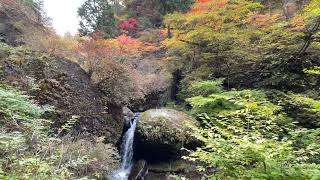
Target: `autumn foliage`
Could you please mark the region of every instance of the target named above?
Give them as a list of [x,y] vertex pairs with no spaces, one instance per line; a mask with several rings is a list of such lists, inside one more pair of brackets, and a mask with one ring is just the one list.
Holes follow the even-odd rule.
[[[151,51],[156,50],[155,46],[150,44],[145,44],[134,38],[125,34],[123,34],[113,39],[104,39],[101,33],[95,33],[88,37],[84,38],[80,41],[77,49],[79,53],[83,55],[86,59],[87,64],[87,68],[88,68],[91,75],[94,72],[98,72],[102,70],[103,72],[104,61],[112,61],[121,63],[125,63],[131,59],[137,58],[141,56],[145,53],[147,53]],[[104,77],[100,77],[100,79]],[[100,74],[103,75],[103,73]]]
[[[74,36],[68,36],[60,37],[52,33],[47,34],[42,36],[30,34],[27,41],[28,45],[35,49],[38,49],[56,56],[69,59],[78,63],[87,71],[93,83],[97,84],[101,90],[105,93],[111,103],[120,105],[129,103],[137,99],[141,101],[145,98],[143,97],[151,91],[161,91],[168,83],[169,76],[164,75],[165,68],[160,70],[161,62],[155,63],[155,60],[145,61],[140,61],[145,56],[160,51],[158,46],[155,42],[144,41],[132,37],[127,34],[123,34],[111,39],[105,39],[104,34],[100,32],[96,32],[84,37]],[[157,36],[160,37],[160,30]]]
[[122,33],[125,33],[131,35],[135,35],[135,33],[137,33],[140,23],[141,24],[137,19],[133,18],[130,18],[125,21],[120,22],[119,27],[119,28]]
[[258,13],[254,13],[248,17],[245,21],[247,24],[256,26],[257,27],[265,27],[270,25],[274,23],[278,20],[279,20],[281,16],[280,14],[276,14],[262,13],[264,14]]
[[197,3],[193,6],[189,12],[189,13],[193,14],[200,13],[206,13],[215,9],[216,8],[221,8],[225,6],[228,1],[226,0],[197,0]]

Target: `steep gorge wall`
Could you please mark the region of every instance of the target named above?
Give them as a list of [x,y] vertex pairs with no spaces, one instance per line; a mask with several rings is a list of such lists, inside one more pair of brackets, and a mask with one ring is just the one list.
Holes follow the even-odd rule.
[[75,125],[74,134],[78,134],[88,132],[97,136],[105,136],[108,142],[115,143],[120,139],[123,124],[121,107],[114,106],[107,101],[96,87],[91,82],[86,72],[77,64],[65,59],[30,50],[22,47],[15,48],[2,43],[0,46],[0,83],[7,84],[17,87],[26,91],[31,95],[42,105],[48,104],[55,106],[56,112],[45,115],[54,121],[53,128],[58,129],[71,119],[76,117],[78,121]]
[[41,11],[33,1],[30,1],[29,4],[24,0],[1,0],[0,3],[0,41],[8,43],[8,44],[16,46],[24,43],[24,36],[28,33],[32,32],[43,33],[48,30],[44,25],[44,16],[42,16]]

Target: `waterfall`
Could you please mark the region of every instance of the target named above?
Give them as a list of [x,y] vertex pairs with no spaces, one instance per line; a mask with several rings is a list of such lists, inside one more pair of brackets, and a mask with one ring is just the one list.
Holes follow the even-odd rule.
[[136,113],[133,119],[134,120],[130,122],[130,127],[124,135],[123,140],[121,147],[121,165],[120,169],[115,172],[112,176],[112,180],[127,180],[129,175],[130,175],[131,170],[133,161],[133,144],[135,131],[137,124],[138,118],[139,120],[140,114],[138,113]]

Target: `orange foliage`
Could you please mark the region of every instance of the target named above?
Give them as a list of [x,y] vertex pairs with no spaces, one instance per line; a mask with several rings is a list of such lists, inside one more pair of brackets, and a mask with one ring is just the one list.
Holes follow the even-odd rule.
[[110,72],[117,67],[130,75],[132,79],[129,81],[136,81],[133,79],[143,79],[144,77],[134,70],[135,65],[144,54],[160,50],[155,43],[149,42],[144,43],[139,40],[124,34],[112,39],[104,39],[103,33],[98,32],[90,34],[90,36],[84,37],[75,37],[71,36],[61,37],[47,30],[46,34],[40,34],[37,32],[29,33],[27,39],[27,44],[34,49],[41,50],[50,54],[69,59],[78,62],[88,73],[94,82],[97,83],[107,78],[112,78]]
[[[143,99],[144,95],[145,94],[154,89],[162,90],[165,85],[169,83],[166,79],[159,76],[164,76],[162,70],[159,73],[160,65],[156,64],[152,64],[152,61],[141,61],[142,55],[159,50],[155,44],[146,42],[144,43],[127,35],[121,35],[113,39],[106,39],[100,38],[99,34],[93,34],[92,37],[88,37],[82,40],[79,44],[78,50],[80,54],[84,55],[87,69],[91,78],[94,83],[98,84],[104,93],[105,94],[110,95],[109,100],[123,104],[127,104],[135,99]],[[154,76],[154,72],[149,71],[154,68],[158,74]],[[165,79],[165,81],[159,79]]]
[[301,31],[304,29],[306,24],[305,25],[305,20],[303,16],[295,16],[291,21],[291,25],[290,23],[292,30]]
[[[192,9],[188,12],[192,14],[199,13],[204,13],[212,11],[216,9],[217,8],[221,8],[225,6],[227,4],[228,0],[197,0],[197,3],[191,8]],[[215,7],[215,9],[211,9],[213,8],[212,7]],[[211,7],[212,8],[208,8],[210,7]],[[210,6],[208,5],[210,4]]]
[[278,14],[263,14],[255,13],[248,17],[245,21],[245,23],[253,25],[259,27],[264,27],[269,25],[277,21],[281,16]]
[[110,43],[114,45],[114,47],[113,45],[114,50],[118,51],[118,56],[124,55],[129,56],[133,56],[138,55],[138,51],[140,46],[141,46],[141,42],[127,35],[123,34],[124,35],[121,35],[112,40],[108,41],[107,42],[106,40],[107,46],[109,42]]
[[79,52],[86,56],[87,58],[92,59],[97,59],[106,58],[110,56],[110,54],[113,49],[111,47],[115,45],[109,43],[101,37],[100,37],[99,33],[94,33],[89,36],[91,37],[84,37],[80,42],[78,48]]
[[117,37],[116,38],[116,39],[120,44],[134,46],[139,46],[141,44],[138,40],[133,38],[130,36],[124,34],[122,35],[121,35]]
[[160,33],[159,31],[160,35],[160,39],[162,40],[165,40],[168,36],[168,29],[160,29]]
[[117,37],[113,39],[104,39],[98,34],[92,34],[91,36],[84,39],[80,42],[78,48],[78,52],[84,56],[87,62],[87,67],[90,73],[96,72],[98,71],[102,71],[105,63],[110,61],[117,62],[125,62],[135,58],[141,57],[145,53],[146,53],[158,50],[158,48],[153,44],[147,43],[143,43],[136,39],[124,34]]
[[149,53],[154,52],[159,50],[159,46],[158,48],[155,44],[151,43],[144,43],[144,46],[141,48],[142,52],[147,53]]
[[208,9],[203,7],[193,7],[190,11],[189,13],[196,14],[197,13],[201,13],[208,12]]

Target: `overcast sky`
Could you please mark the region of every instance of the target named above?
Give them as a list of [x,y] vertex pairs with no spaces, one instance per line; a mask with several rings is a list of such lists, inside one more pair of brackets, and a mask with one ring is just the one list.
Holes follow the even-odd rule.
[[48,16],[52,18],[52,23],[54,28],[59,35],[63,35],[67,32],[71,32],[69,33],[74,34],[77,32],[79,23],[79,19],[77,15],[77,9],[82,5],[85,0],[44,0],[44,4],[45,12],[46,10]]

